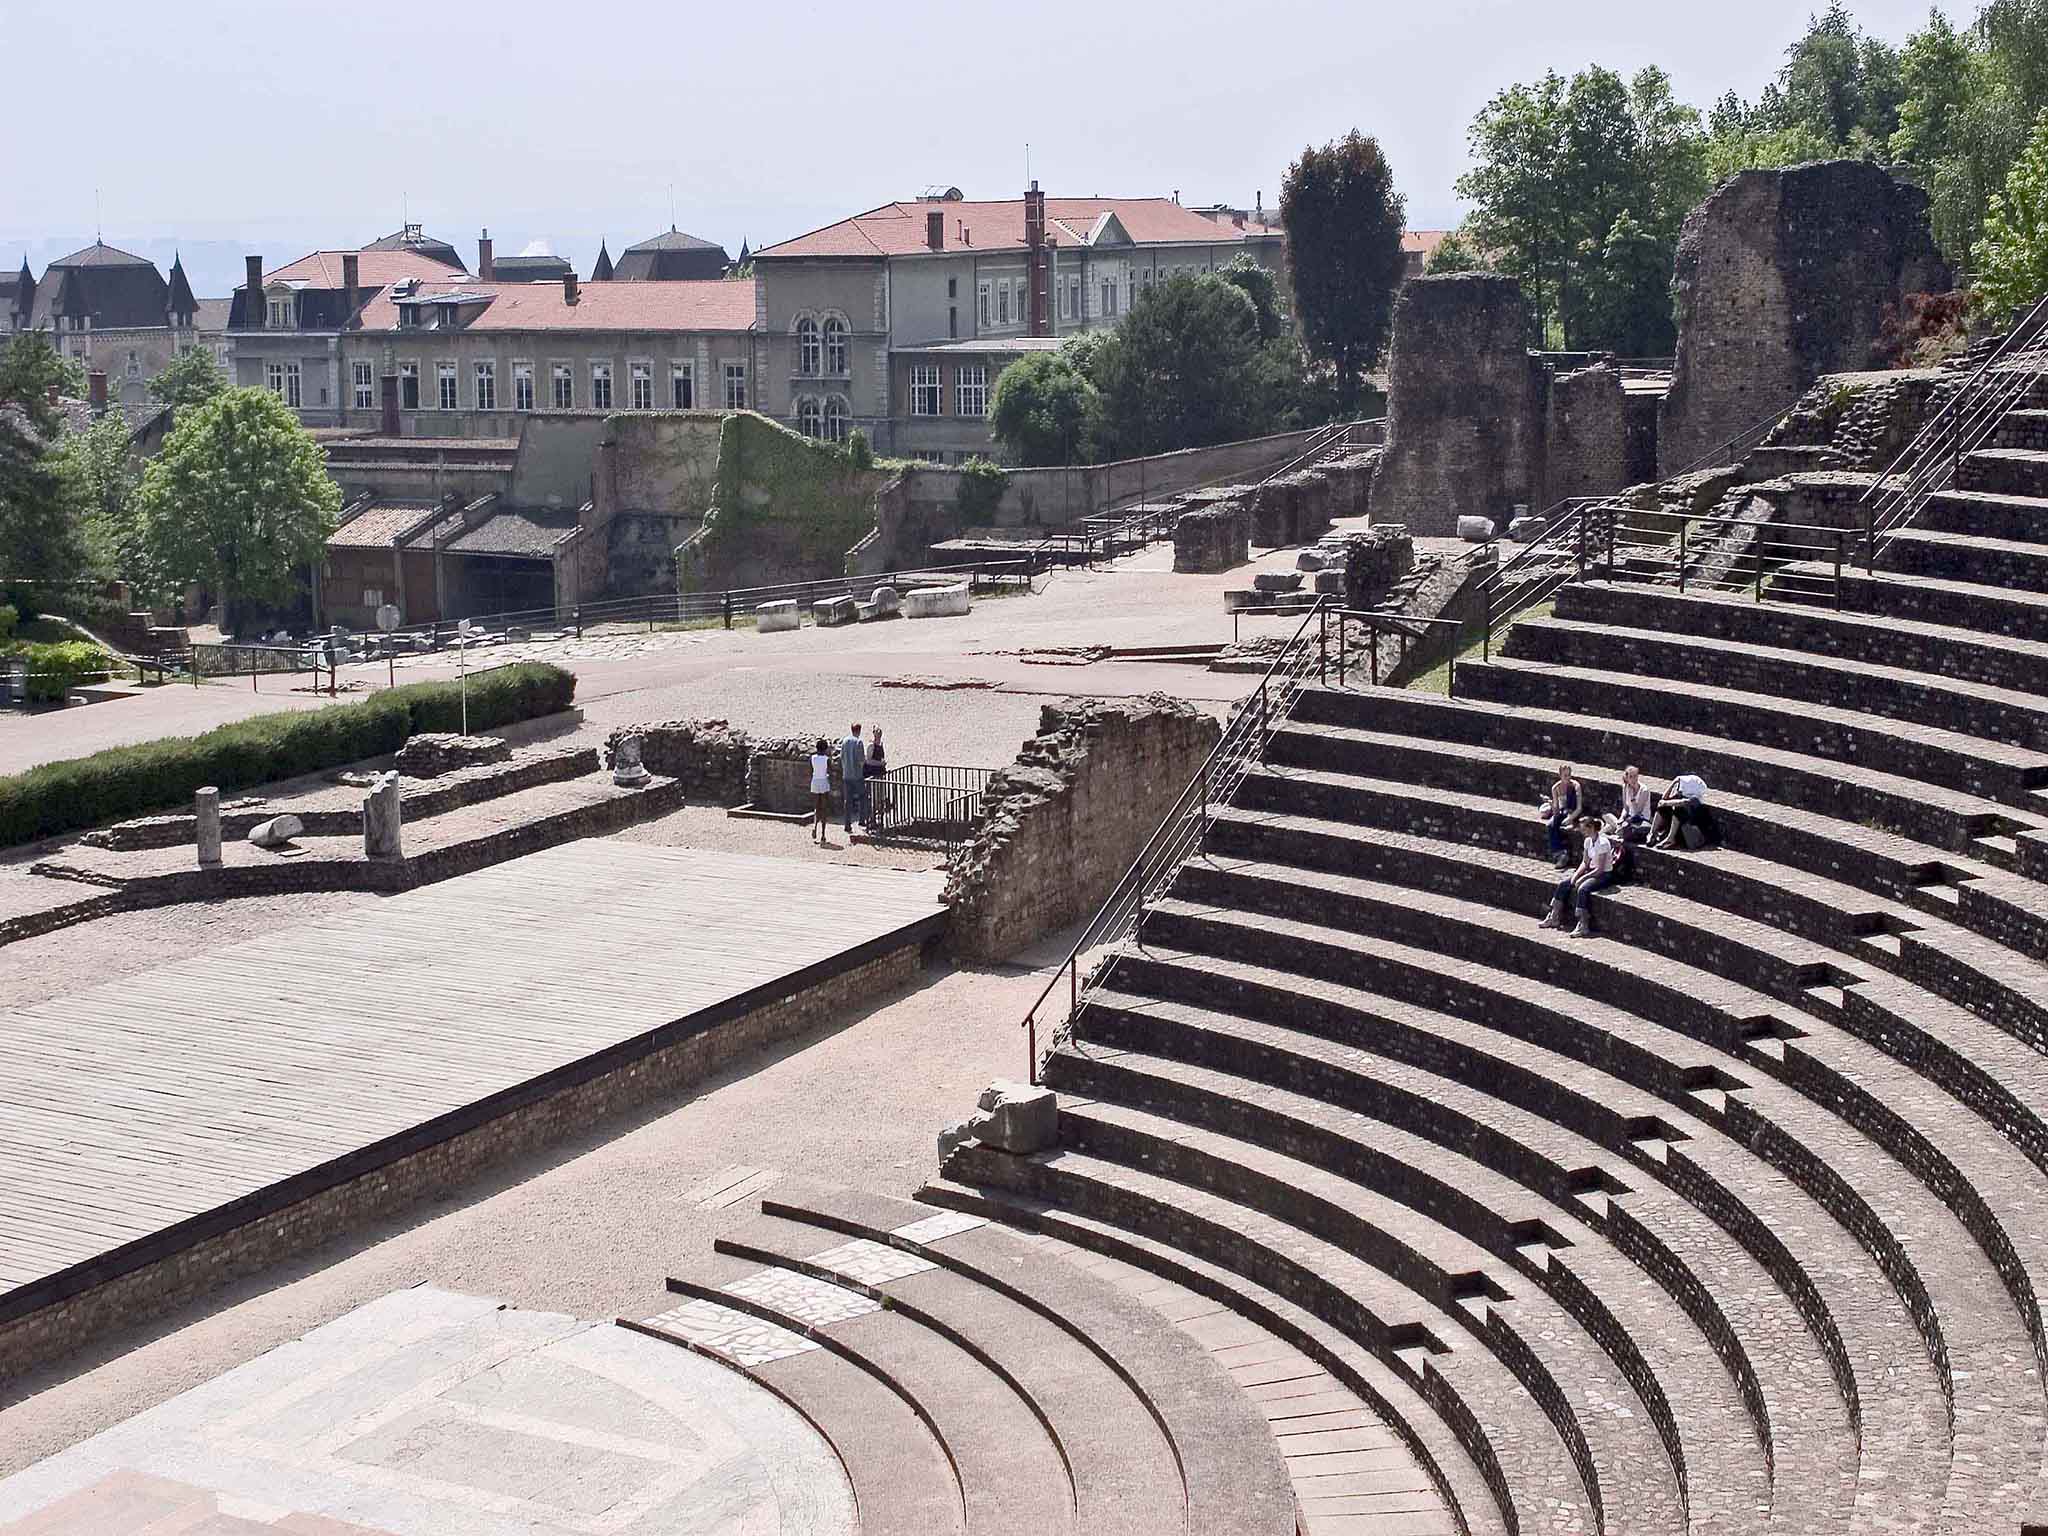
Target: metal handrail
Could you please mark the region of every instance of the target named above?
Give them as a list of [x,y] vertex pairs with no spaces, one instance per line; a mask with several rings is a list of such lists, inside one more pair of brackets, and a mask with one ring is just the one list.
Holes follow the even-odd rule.
[[[1913,523],[1933,496],[1948,488],[1962,459],[1982,446],[2007,414],[2048,372],[2048,296],[2040,298],[1858,500],[1865,513],[1862,546],[1858,553],[1867,573],[1873,574],[1882,542]],[[2031,368],[2011,366],[2023,352],[2037,359]]]
[[1319,595],[1292,637],[1284,644],[1201,765],[1028,1010],[1021,1024],[1028,1034],[1029,1079],[1036,1084],[1039,1070],[1038,1015],[1064,975],[1069,987],[1068,1029],[1079,1009],[1081,956],[1094,949],[1124,941],[1134,932],[1144,903],[1201,840],[1210,803],[1226,802],[1262,749],[1276,719],[1285,719],[1309,667],[1314,633],[1329,599]]

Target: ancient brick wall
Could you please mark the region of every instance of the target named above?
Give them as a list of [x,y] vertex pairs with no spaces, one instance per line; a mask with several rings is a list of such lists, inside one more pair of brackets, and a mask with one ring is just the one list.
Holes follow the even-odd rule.
[[1555,376],[1549,389],[1542,491],[1530,504],[1537,512],[1567,497],[1609,495],[1632,483],[1622,381],[1619,372],[1607,364],[1598,364]]
[[1111,893],[1221,736],[1218,722],[1184,701],[1153,695],[1130,700],[1074,700],[1043,706],[1039,734],[1025,744],[1015,764],[998,772],[988,786],[983,828],[953,859],[946,886],[952,948],[964,956],[1004,959],[1048,933],[1089,917]]
[[1493,274],[1469,273],[1413,278],[1402,288],[1394,314],[1387,441],[1372,483],[1371,508],[1375,519],[1405,524],[1417,537],[1450,535],[1460,514],[1486,515],[1504,527],[1517,503],[1534,503],[1543,479],[1544,407],[1549,371],[1527,354],[1529,317],[1517,280]]
[[1866,368],[1884,309],[1909,292],[1946,290],[1950,280],[1929,233],[1926,193],[1863,161],[1832,161],[1776,170],[1746,170],[1724,183],[1684,221],[1675,267],[1680,323],[1674,381],[1660,415],[1659,454],[1665,475],[1674,473],[1761,419],[1782,410],[1821,373]]
[[429,1196],[444,1194],[493,1164],[552,1144],[568,1134],[582,1135],[602,1119],[689,1087],[737,1060],[865,1006],[909,983],[922,968],[920,945],[910,944],[733,1018],[660,1029],[606,1060],[604,1069],[578,1080],[571,1071],[524,1093],[522,1102],[496,1106],[501,1112],[414,1151],[391,1148],[380,1163],[373,1148],[366,1171],[298,1201],[197,1240],[188,1246],[0,1325],[0,1380],[56,1358],[109,1331],[169,1310],[211,1290]]
[[1226,502],[1183,512],[1174,524],[1174,571],[1182,573],[1210,573],[1226,571],[1245,563],[1249,556],[1249,520],[1236,503]]

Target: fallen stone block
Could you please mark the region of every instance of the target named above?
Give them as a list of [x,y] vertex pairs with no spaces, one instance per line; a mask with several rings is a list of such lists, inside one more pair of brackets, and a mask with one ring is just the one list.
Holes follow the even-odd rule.
[[1468,542],[1476,543],[1490,541],[1495,535],[1495,526],[1492,519],[1475,515],[1460,515],[1456,523],[1456,536]]
[[899,616],[902,611],[902,596],[893,585],[884,584],[876,587],[870,596],[874,611],[874,618]]
[[941,1161],[965,1140],[976,1139],[985,1147],[1015,1155],[1028,1155],[1055,1147],[1058,1137],[1058,1114],[1056,1097],[1051,1089],[998,1079],[979,1095],[977,1113],[942,1132],[937,1141]]
[[795,600],[780,600],[761,604],[755,609],[757,630],[762,633],[767,633],[799,629],[801,625],[801,615]]
[[859,621],[868,622],[882,616],[878,604],[871,600],[857,603],[857,616]]
[[915,588],[905,595],[904,606],[906,616],[913,619],[922,618],[965,615],[971,611],[971,600],[966,582],[946,586]]
[[1306,573],[1321,572],[1327,564],[1327,557],[1319,548],[1303,550],[1298,554],[1296,564],[1299,571]]
[[834,627],[857,622],[860,616],[858,601],[849,594],[815,601],[812,606],[813,620],[821,626]]
[[1303,573],[1297,572],[1263,572],[1255,574],[1253,578],[1254,588],[1263,593],[1279,593],[1299,590],[1303,583]]
[[1347,590],[1345,573],[1340,570],[1324,570],[1316,573],[1313,590],[1318,594],[1343,596]]
[[1223,594],[1224,609],[1226,613],[1235,612],[1262,604],[1267,594],[1249,589],[1228,589]]
[[247,840],[258,847],[275,848],[286,844],[303,832],[303,822],[297,815],[282,814],[257,824],[248,831]]
[[396,768],[405,777],[418,779],[431,778],[463,768],[510,760],[512,746],[502,738],[441,732],[420,732],[408,738],[395,756]]
[[1537,539],[1544,530],[1545,524],[1542,518],[1530,515],[1515,517],[1509,522],[1505,536],[1512,541],[1519,543],[1529,543]]

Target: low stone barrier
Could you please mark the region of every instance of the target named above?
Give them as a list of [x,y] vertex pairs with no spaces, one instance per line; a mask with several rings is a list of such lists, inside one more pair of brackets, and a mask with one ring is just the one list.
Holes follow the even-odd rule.
[[905,615],[911,619],[965,615],[971,611],[971,600],[967,584],[963,582],[944,586],[922,587],[915,588],[904,594],[903,603]]
[[409,737],[396,754],[395,763],[399,772],[406,777],[418,779],[434,778],[457,769],[504,761],[511,757],[511,745],[496,737],[437,732],[422,732]]
[[755,608],[757,630],[763,634],[801,628],[801,615],[795,600],[781,600],[764,603]]

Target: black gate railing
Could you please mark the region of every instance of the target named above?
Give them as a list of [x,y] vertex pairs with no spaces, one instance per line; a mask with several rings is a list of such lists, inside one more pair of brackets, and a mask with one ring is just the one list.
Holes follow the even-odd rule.
[[951,847],[969,839],[980,826],[985,792],[994,770],[986,768],[928,764],[911,764],[889,770],[883,777],[868,784],[870,830],[880,836],[907,841],[928,841]]

